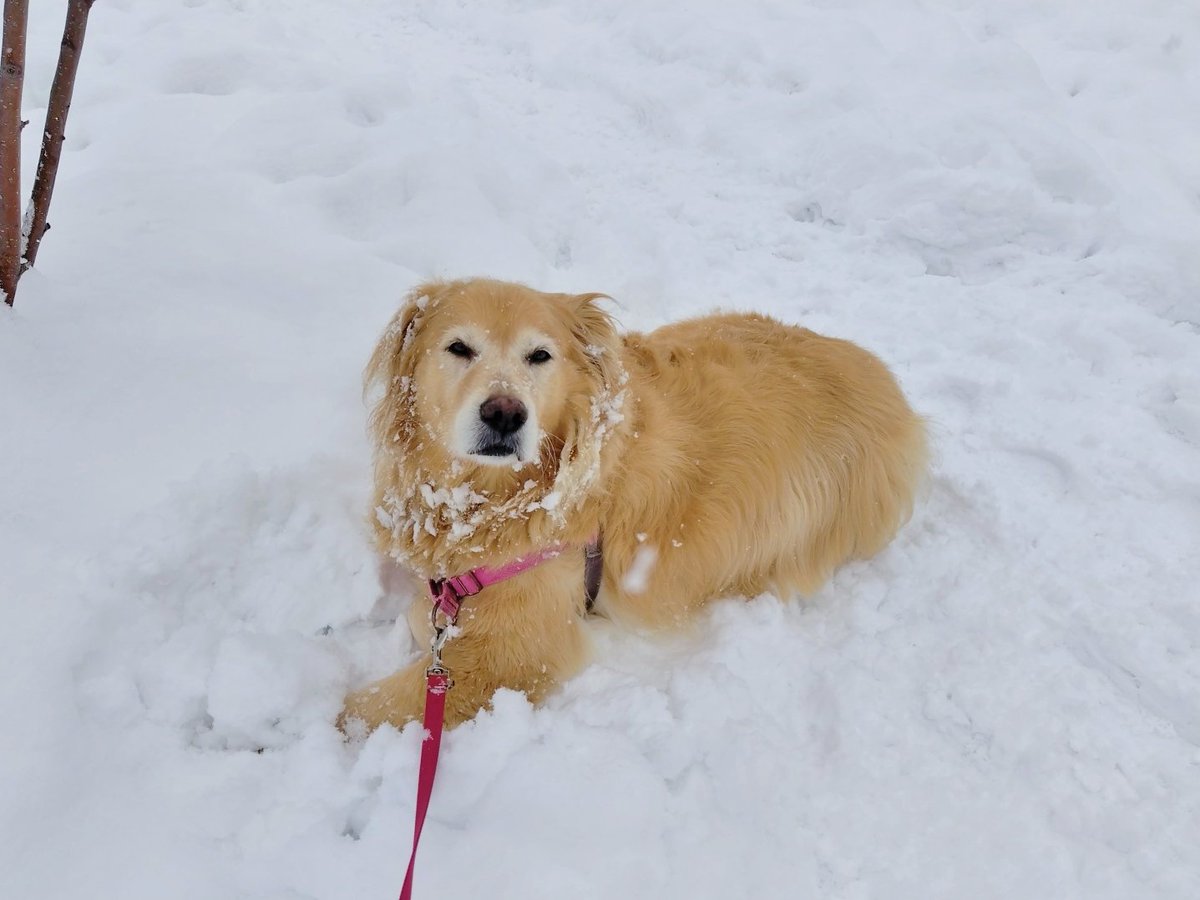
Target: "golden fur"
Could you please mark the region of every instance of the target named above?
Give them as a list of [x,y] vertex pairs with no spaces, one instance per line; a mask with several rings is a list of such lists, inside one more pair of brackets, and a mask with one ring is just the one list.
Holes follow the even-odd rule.
[[[926,432],[886,367],[865,349],[758,315],[722,314],[673,324],[648,334],[619,334],[593,295],[546,294],[518,285],[486,279],[420,285],[405,299],[366,369],[368,388],[380,393],[371,420],[375,449],[374,531],[380,548],[422,578],[445,577],[482,565],[498,566],[554,543],[582,546],[597,533],[604,536],[604,575],[597,611],[613,619],[647,627],[678,626],[715,597],[815,591],[842,562],[878,552],[907,518],[926,465]],[[457,636],[446,645],[444,658],[456,681],[446,706],[450,724],[471,718],[501,686],[525,691],[535,703],[585,661],[583,553],[569,552],[464,601]],[[457,423],[474,417],[480,398],[500,390],[526,401],[539,438],[529,460],[495,465],[463,453]],[[358,717],[370,728],[420,717],[428,655],[348,698],[342,721]],[[410,620],[419,641],[429,641],[428,602],[414,601]],[[478,356],[466,361],[447,351],[459,339],[479,346]],[[548,350],[552,361],[533,366],[530,347]]]

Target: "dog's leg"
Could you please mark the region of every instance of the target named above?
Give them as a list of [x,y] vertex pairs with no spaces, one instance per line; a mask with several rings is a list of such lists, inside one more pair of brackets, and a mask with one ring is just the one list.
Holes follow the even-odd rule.
[[[454,685],[447,695],[446,722],[449,728],[471,718],[481,709],[489,707],[496,689],[506,688],[523,692],[536,704],[560,681],[571,674],[577,666],[562,658],[571,646],[561,644],[540,663],[534,654],[508,644],[499,652],[487,645],[492,642],[482,638],[459,638],[447,645],[443,653],[443,661],[452,674]],[[361,720],[369,733],[385,722],[399,727],[422,716],[425,697],[425,672],[431,658],[426,654],[422,659],[393,674],[349,695],[337,726],[346,733],[354,731],[353,720]],[[574,654],[577,661],[583,654],[580,646]]]
[[349,695],[346,699],[344,708],[337,721],[338,728],[351,736],[356,729],[355,722],[361,722],[368,734],[387,721],[399,728],[409,721],[421,717],[425,694],[425,670],[430,661],[426,658]]
[[[447,695],[446,720],[448,726],[459,724],[489,706],[496,689],[507,688],[526,693],[531,702],[537,703],[557,684],[580,668],[586,654],[582,623],[582,601],[567,592],[572,601],[561,600],[562,592],[542,592],[522,578],[522,590],[507,585],[491,588],[487,597],[465,610],[459,620],[460,634],[448,642],[443,651],[443,663],[450,671],[455,683]],[[353,719],[361,719],[369,732],[385,722],[399,727],[422,716],[425,693],[425,671],[431,659],[427,653],[419,661],[349,696],[337,725],[347,732]]]

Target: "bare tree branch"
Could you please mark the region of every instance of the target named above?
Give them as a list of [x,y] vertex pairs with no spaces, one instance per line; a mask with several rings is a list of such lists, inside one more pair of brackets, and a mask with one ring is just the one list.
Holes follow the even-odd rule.
[[5,0],[4,7],[2,47],[0,51],[0,289],[7,304],[12,306],[20,271],[21,235],[20,170],[21,102],[24,71],[28,0]]
[[57,67],[50,93],[42,144],[31,200],[22,231],[22,251],[21,272],[33,266],[43,236],[48,229],[47,217],[61,155],[67,117],[69,113],[89,12],[95,0],[69,0],[67,16]]

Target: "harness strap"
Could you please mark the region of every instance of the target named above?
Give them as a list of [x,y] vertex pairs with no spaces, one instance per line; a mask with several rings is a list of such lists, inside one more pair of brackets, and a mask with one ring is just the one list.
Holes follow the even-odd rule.
[[584,548],[585,558],[585,591],[586,609],[588,613],[592,611],[600,589],[603,572],[603,558],[602,535],[599,535]]
[[546,549],[515,560],[503,566],[494,568],[482,566],[445,579],[433,579],[429,581],[429,590],[436,609],[452,622],[456,619],[463,598],[476,595],[486,587],[505,581],[560,555],[565,549],[563,545],[556,545]]
[[[561,544],[525,557],[521,557],[502,567],[479,567],[445,579],[432,579],[427,583],[435,612],[441,612],[449,622],[454,622],[458,615],[463,599],[477,594],[487,587],[509,579],[563,553],[566,548]],[[585,597],[587,612],[592,610],[600,588],[603,571],[602,539],[599,535],[584,547],[585,561]]]

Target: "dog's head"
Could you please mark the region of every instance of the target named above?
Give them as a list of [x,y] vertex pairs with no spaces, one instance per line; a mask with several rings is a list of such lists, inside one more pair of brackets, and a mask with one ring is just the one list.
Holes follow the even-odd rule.
[[381,391],[371,420],[377,451],[429,473],[452,471],[460,474],[459,482],[524,484],[536,469],[538,481],[557,480],[564,470],[585,457],[598,423],[597,404],[617,396],[624,376],[620,367],[619,340],[610,318],[595,304],[601,294],[547,294],[514,284],[481,279],[421,285],[410,293],[386,331],[367,369],[367,385]]

